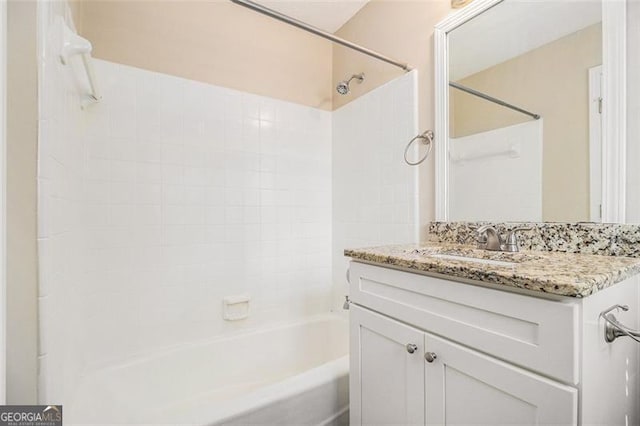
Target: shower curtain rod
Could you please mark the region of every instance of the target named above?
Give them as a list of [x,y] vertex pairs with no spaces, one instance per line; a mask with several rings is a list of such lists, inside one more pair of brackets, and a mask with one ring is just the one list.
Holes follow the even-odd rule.
[[541,118],[541,116],[508,103],[496,98],[483,93],[460,84],[455,82],[450,81],[449,86],[494,103],[521,113],[529,116],[537,120]]
[[374,51],[334,35],[319,28],[315,27],[254,2],[250,0],[230,0],[234,3],[296,27],[334,42],[367,55],[401,68],[408,72],[412,69],[408,64],[400,62]]

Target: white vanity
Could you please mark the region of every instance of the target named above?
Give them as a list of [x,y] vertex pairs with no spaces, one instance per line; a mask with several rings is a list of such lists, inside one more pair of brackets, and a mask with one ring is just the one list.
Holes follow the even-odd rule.
[[[407,247],[387,247],[346,251],[352,259],[349,272],[351,305],[350,309],[351,359],[350,373],[351,425],[393,424],[412,425],[582,424],[633,425],[640,423],[640,344],[625,336],[607,344],[604,337],[605,320],[599,314],[617,304],[629,305],[628,312],[613,312],[619,321],[634,329],[640,327],[640,278],[634,274],[640,269],[640,259],[575,254],[526,252],[529,258],[515,257],[516,266],[507,265],[510,254],[500,255],[504,265],[497,266],[484,251],[467,249],[468,256],[484,257],[488,264],[457,260],[453,256],[433,256],[434,250],[443,252],[441,244],[430,243],[418,250]],[[571,275],[585,269],[585,275],[574,283],[579,292],[592,285],[593,294],[581,297],[552,294],[553,290],[566,294],[571,291]],[[565,272],[556,260],[568,255]],[[599,280],[606,282],[607,288],[597,288]],[[551,267],[544,278],[547,261]],[[533,285],[526,290],[528,277]],[[606,281],[608,275],[619,282]]]

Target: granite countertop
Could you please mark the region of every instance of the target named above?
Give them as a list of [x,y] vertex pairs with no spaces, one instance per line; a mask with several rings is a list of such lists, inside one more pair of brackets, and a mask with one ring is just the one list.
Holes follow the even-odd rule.
[[[545,251],[523,251],[516,253],[497,252],[478,249],[473,246],[441,242],[427,242],[416,245],[397,245],[345,250],[344,254],[354,260],[429,274],[437,274],[452,277],[570,297],[585,297],[624,280],[640,272],[640,258]],[[435,254],[468,257],[514,263],[509,265],[484,264],[470,261],[431,257]]]

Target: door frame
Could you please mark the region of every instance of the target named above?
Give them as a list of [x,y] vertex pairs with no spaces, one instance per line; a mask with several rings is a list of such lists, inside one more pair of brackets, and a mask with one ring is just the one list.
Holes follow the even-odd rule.
[[602,213],[602,163],[603,159],[602,152],[602,93],[603,75],[602,66],[598,65],[589,69],[589,161],[590,165],[589,170],[589,181],[590,195],[589,199],[590,207],[590,221],[595,222],[601,221]]
[[[603,74],[605,78],[603,85],[602,144],[602,223],[625,223],[626,187],[626,0],[602,0],[602,26]],[[448,221],[450,216],[449,211],[449,99],[448,70],[449,66],[448,33],[468,21],[505,0],[476,0],[467,6],[451,14],[435,26],[434,36],[435,88],[435,221]]]

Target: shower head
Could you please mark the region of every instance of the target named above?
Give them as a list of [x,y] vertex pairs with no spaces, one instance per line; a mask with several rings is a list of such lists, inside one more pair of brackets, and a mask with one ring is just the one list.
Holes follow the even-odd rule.
[[337,92],[341,95],[347,95],[350,91],[350,84],[351,80],[355,79],[359,82],[357,83],[362,83],[364,80],[364,73],[359,73],[361,74],[355,74],[353,75],[347,80],[342,81],[337,84],[336,88]]
[[345,81],[340,81],[336,87],[337,92],[341,95],[345,95],[349,93],[350,92],[349,83]]

